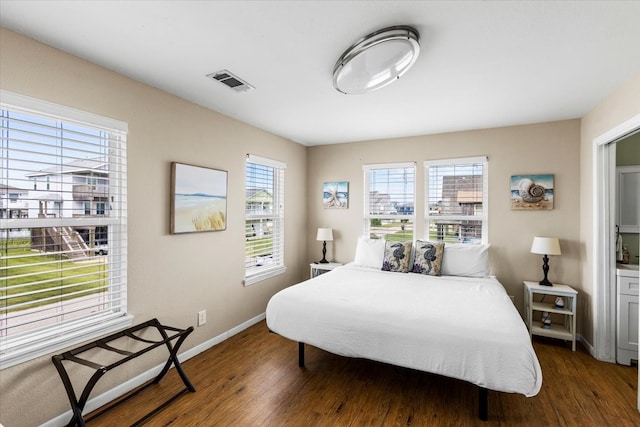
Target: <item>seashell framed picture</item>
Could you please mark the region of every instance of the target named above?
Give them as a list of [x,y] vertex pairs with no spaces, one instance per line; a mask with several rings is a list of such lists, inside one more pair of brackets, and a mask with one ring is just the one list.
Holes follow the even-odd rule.
[[511,196],[511,204],[512,210],[552,210],[554,206],[554,174],[539,174],[537,175],[515,175],[511,176],[510,184]]

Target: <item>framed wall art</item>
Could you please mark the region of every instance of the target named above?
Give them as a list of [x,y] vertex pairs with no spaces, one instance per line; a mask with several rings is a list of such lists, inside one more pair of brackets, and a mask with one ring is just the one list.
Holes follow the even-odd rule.
[[324,208],[339,209],[344,209],[348,208],[349,190],[349,183],[345,181],[339,182],[327,182],[323,183],[323,204]]
[[511,206],[513,210],[551,210],[554,206],[554,174],[540,174],[538,175],[517,175],[511,176],[510,186],[511,198]]
[[171,201],[171,234],[211,231],[220,231],[226,229],[227,203],[227,188],[228,172],[221,170],[172,162]]

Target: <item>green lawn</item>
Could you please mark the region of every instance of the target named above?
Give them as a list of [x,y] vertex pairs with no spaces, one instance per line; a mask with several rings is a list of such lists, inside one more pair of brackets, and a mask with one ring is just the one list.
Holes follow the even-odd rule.
[[58,255],[49,255],[32,251],[29,239],[15,239],[2,241],[0,252],[0,309],[5,310],[6,306],[24,303],[29,303],[9,311],[32,308],[52,303],[48,298],[53,297],[57,300],[67,300],[77,297],[105,291],[108,284],[108,265],[104,262],[76,262],[70,261]]

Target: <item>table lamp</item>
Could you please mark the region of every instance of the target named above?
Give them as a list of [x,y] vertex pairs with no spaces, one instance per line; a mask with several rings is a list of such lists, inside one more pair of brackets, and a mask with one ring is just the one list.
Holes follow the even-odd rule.
[[323,247],[322,251],[323,257],[318,263],[330,263],[326,259],[326,241],[333,241],[333,233],[331,228],[318,228],[316,240],[323,241]]
[[544,279],[540,281],[540,285],[549,286],[553,286],[547,277],[549,268],[548,259],[549,261],[548,255],[561,255],[561,252],[558,238],[554,237],[539,237],[535,236],[531,248],[531,253],[538,254],[543,254],[543,265]]

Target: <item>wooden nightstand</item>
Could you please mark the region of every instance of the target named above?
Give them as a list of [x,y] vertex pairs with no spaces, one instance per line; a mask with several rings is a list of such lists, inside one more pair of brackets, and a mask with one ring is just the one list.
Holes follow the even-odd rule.
[[[553,284],[553,286],[542,286],[538,282],[524,281],[524,296],[526,323],[531,336],[536,335],[567,340],[572,342],[572,350],[575,351],[576,347],[576,319],[577,291],[567,285],[559,284]],[[534,311],[559,314],[564,316],[564,321],[562,324],[552,323],[549,328],[543,327],[542,322],[537,320],[535,322],[532,320]],[[557,297],[562,297],[564,301],[564,308],[556,308],[555,301]],[[536,295],[541,295],[541,298],[535,298]]]
[[332,270],[337,267],[344,265],[341,263],[310,263],[310,277],[313,278]]

